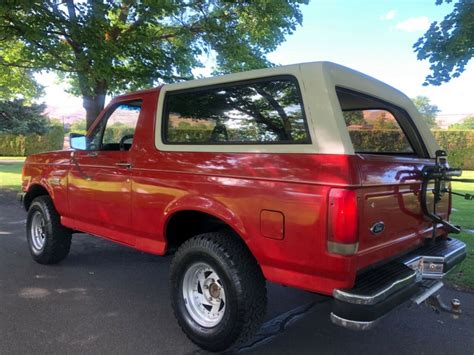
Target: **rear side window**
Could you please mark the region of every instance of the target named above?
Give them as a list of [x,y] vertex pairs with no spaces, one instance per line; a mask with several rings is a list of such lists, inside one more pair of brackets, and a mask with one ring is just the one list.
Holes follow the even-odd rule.
[[399,109],[375,98],[338,88],[337,92],[343,115],[354,149],[355,153],[369,153],[411,155],[418,155],[421,145],[417,151],[416,144],[420,144],[417,137],[415,129],[409,120],[411,119]]
[[311,143],[308,132],[300,93],[296,79],[287,76],[242,83],[235,83],[218,86],[168,93],[165,98],[163,121],[163,141],[168,144],[298,144]]
[[386,110],[378,109],[369,109],[365,110],[342,111],[355,151],[359,153],[415,153],[409,142],[406,136],[392,113]]

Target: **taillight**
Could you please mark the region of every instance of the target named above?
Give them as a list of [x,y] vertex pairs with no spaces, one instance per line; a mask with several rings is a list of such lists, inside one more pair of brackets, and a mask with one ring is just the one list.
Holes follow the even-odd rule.
[[328,202],[328,250],[331,252],[346,255],[348,255],[356,253],[358,245],[358,224],[357,201],[356,192],[352,190],[335,188],[330,190]]

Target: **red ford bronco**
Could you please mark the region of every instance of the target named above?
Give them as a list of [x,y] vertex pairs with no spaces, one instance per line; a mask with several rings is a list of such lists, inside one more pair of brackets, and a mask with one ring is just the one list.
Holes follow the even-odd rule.
[[393,88],[368,76],[332,63],[319,62],[273,68],[167,85],[114,98],[85,135],[71,134],[71,149],[29,156],[24,166],[21,199],[27,211],[27,240],[33,259],[42,264],[58,263],[68,255],[72,233],[83,232],[98,236],[147,252],[159,255],[174,253],[170,278],[171,302],[179,325],[191,340],[207,350],[222,350],[246,339],[257,329],[265,314],[266,296],[265,280],[333,297],[332,322],[352,329],[368,329],[394,308],[410,300],[421,302],[443,286],[439,280],[466,256],[465,244],[448,236],[460,230],[449,222],[451,205],[450,182],[462,172],[448,167],[446,154],[441,151],[409,98]]

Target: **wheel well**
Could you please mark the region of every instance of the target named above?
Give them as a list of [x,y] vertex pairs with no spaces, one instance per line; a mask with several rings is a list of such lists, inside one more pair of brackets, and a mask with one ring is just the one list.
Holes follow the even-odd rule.
[[188,211],[181,211],[174,214],[170,219],[167,224],[165,232],[165,236],[168,244],[167,248],[169,252],[173,252],[183,243],[187,240],[199,234],[220,231],[226,231],[238,238],[240,238],[236,232],[226,223],[218,218],[203,212],[190,210]]
[[49,195],[48,191],[42,186],[37,184],[31,186],[28,191],[24,198],[24,203],[23,201],[24,207],[27,211],[28,210],[31,204],[36,197],[44,195]]

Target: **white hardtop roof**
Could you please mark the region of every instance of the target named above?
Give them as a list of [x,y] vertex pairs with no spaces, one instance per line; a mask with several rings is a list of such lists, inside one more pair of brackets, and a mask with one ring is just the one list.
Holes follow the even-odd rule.
[[[299,145],[288,146],[281,148],[276,146],[270,149],[276,152],[314,152],[338,154],[354,154],[351,142],[342,115],[335,89],[337,87],[348,89],[374,97],[404,109],[413,120],[431,156],[439,147],[436,143],[426,124],[422,121],[421,116],[409,97],[400,91],[381,81],[360,72],[338,64],[325,61],[286,65],[225,75],[165,85],[162,87],[158,107],[159,116],[161,115],[164,93],[175,91],[268,77],[284,75],[294,76],[298,80],[304,101],[306,114],[313,123],[314,130],[310,132],[313,143],[311,147]],[[270,151],[269,147],[255,146],[231,146],[219,147],[223,151]],[[164,150],[172,150],[169,146],[164,145],[157,136],[157,148]],[[201,147],[195,146],[193,151],[206,151],[211,149],[205,146]],[[173,146],[173,150],[185,150],[190,148]],[[159,124],[157,122],[157,129],[161,129]],[[324,132],[323,136],[319,132]]]
[[362,82],[371,83],[371,86],[376,86],[386,92],[391,91],[395,95],[400,95],[406,97],[402,92],[379,80],[363,73],[342,65],[327,61],[317,61],[313,62],[308,62],[297,64],[285,65],[236,73],[221,75],[171,84],[163,85],[169,90],[178,90],[201,86],[211,85],[237,81],[248,80],[254,78],[259,78],[277,75],[282,75],[311,70],[315,75],[336,78],[346,77],[356,81],[360,84]]

